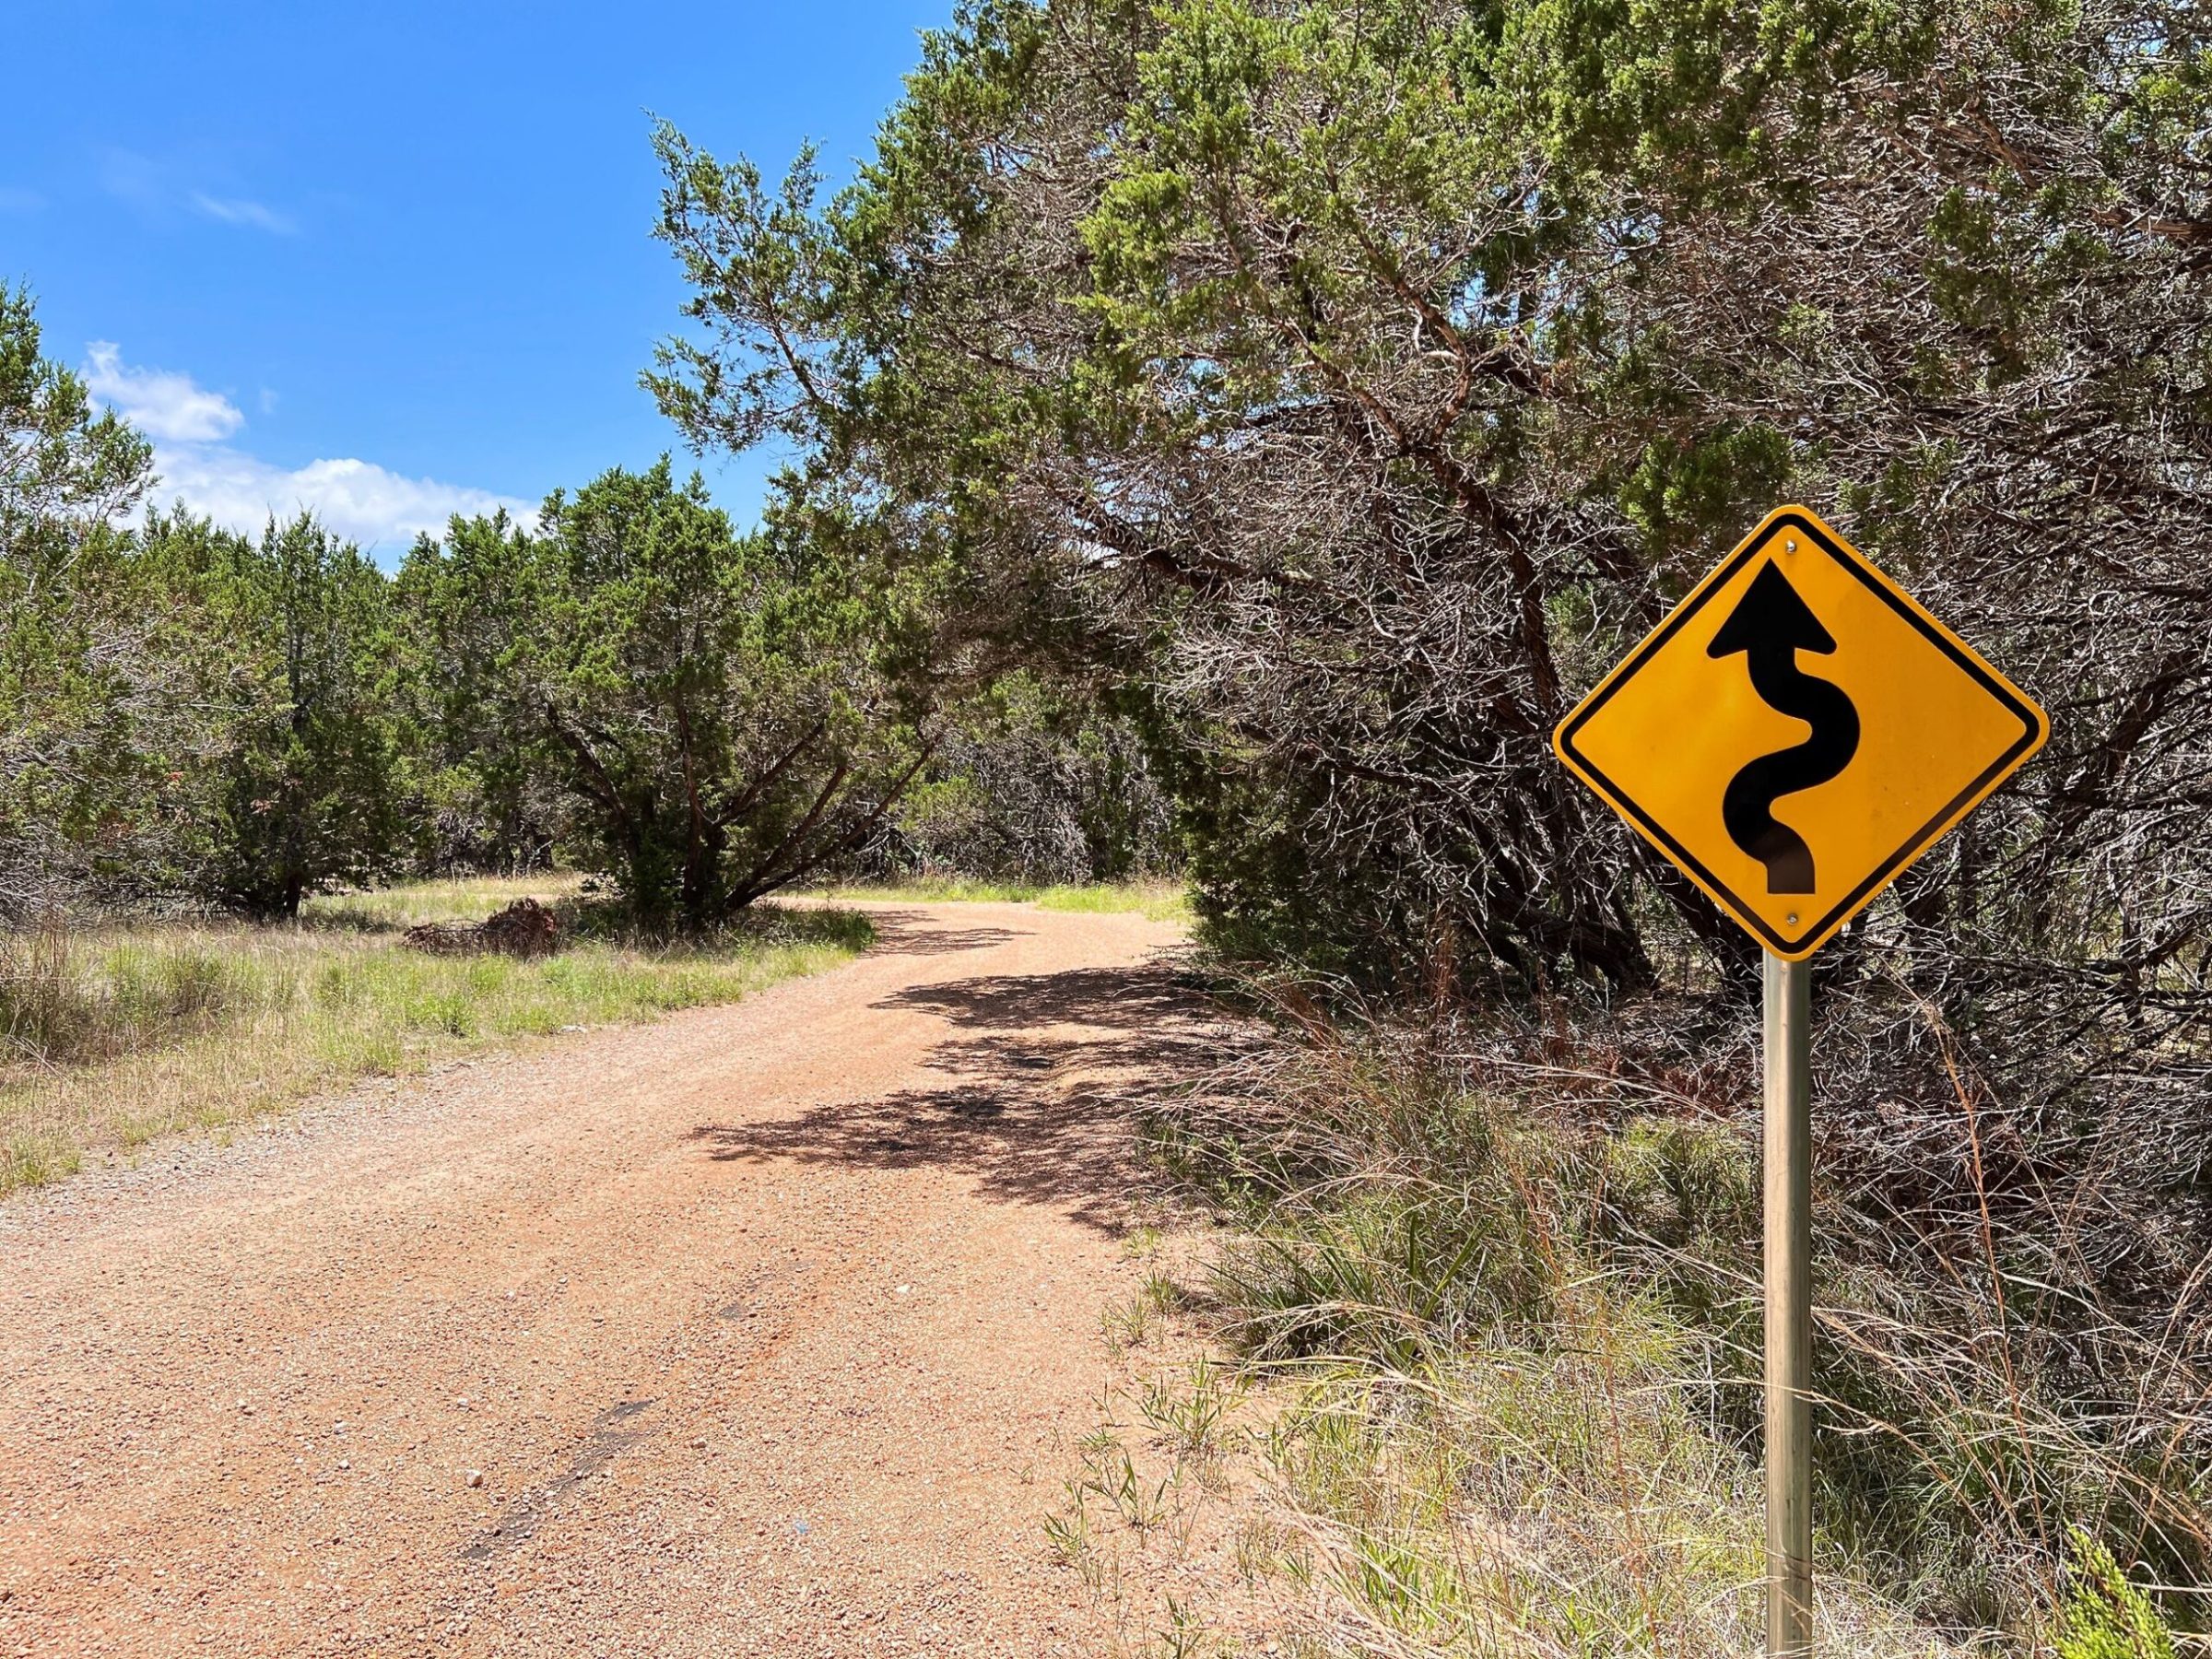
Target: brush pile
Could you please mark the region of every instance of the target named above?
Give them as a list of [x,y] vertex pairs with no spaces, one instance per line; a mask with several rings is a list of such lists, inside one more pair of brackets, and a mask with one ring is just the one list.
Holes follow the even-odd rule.
[[479,923],[426,923],[408,928],[404,936],[406,945],[429,953],[448,955],[497,954],[525,959],[549,955],[560,948],[560,926],[554,912],[535,900],[525,896]]

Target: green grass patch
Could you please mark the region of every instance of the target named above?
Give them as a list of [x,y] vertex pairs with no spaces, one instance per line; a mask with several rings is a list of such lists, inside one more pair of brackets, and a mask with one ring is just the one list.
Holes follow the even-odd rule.
[[841,884],[819,889],[825,899],[900,902],[1031,902],[1045,889],[1037,886],[951,877],[919,877],[901,881]]
[[[418,920],[474,920],[520,897],[527,883],[445,883],[320,902],[300,925],[135,924],[0,941],[0,1192],[51,1182],[76,1172],[88,1154],[124,1154],[171,1133],[219,1130],[372,1077],[406,1075],[443,1059],[564,1030],[649,1020],[681,1008],[734,1001],[774,982],[846,961],[874,937],[865,917],[834,910],[760,910],[714,941],[658,947],[589,935],[542,959],[427,955],[400,944],[395,931]],[[574,897],[541,884],[539,898]]]
[[1060,912],[1140,914],[1156,921],[1187,923],[1193,916],[1186,891],[1180,883],[1155,880],[1076,885],[1036,885],[947,877],[917,878],[903,882],[844,885],[823,890],[826,899],[898,902],[1021,902]]
[[309,899],[302,908],[301,924],[314,927],[371,933],[399,932],[420,924],[479,921],[526,896],[559,909],[572,909],[581,896],[585,877],[562,871],[519,877],[477,877],[415,882],[372,891],[324,895]]
[[1137,913],[1155,921],[1188,924],[1193,916],[1187,889],[1177,882],[1140,881],[1125,883],[1048,887],[1035,897],[1040,908],[1065,912],[1101,913]]

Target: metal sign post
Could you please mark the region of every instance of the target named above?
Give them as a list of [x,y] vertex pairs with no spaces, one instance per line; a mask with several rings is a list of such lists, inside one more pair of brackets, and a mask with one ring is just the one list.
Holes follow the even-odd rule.
[[1778,1659],[1803,1659],[1811,1653],[1813,1627],[1811,1481],[1811,1438],[1809,962],[1786,960],[1770,952],[1764,956],[1763,1005],[1766,1516],[1766,1649]]
[[1767,1465],[1767,1653],[1775,1659],[1804,1659],[1812,1653],[1809,957],[2045,743],[2050,724],[2043,711],[1809,509],[1789,505],[1773,511],[1562,721],[1552,739],[1558,757],[1764,947],[1765,1400]]

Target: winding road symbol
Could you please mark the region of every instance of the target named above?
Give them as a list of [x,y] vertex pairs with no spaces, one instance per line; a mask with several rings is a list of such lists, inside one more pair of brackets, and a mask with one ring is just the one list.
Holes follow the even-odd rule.
[[1859,750],[1860,723],[1856,706],[1836,684],[1803,672],[1796,661],[1799,651],[1830,655],[1838,645],[1774,562],[1764,564],[1706,651],[1715,660],[1743,653],[1754,689],[1771,708],[1809,724],[1811,735],[1794,747],[1759,757],[1743,767],[1726,784],[1722,806],[1724,824],[1737,847],[1764,865],[1771,894],[1805,894],[1818,890],[1813,855],[1803,837],[1772,816],[1774,801],[1836,779]]
[[1811,510],[1790,504],[1770,512],[1606,674],[1552,734],[1559,759],[1768,951],[1788,961],[1809,957],[2035,752],[2049,735],[2049,720],[2034,702]]

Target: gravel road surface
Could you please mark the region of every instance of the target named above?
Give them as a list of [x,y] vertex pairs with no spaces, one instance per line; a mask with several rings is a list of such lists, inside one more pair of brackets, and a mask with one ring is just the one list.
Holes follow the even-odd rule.
[[1202,1018],[1155,960],[1177,930],[1141,919],[979,904],[879,908],[880,946],[847,967],[653,1025],[580,1035],[319,1107],[226,1147],[190,1145],[0,1206],[0,1654],[1090,1654],[1108,1644],[1077,1576],[1050,1559],[1039,1518],[1054,1508],[1107,1367],[1099,1314],[1141,1277],[1121,1242],[1135,1182],[1127,1107],[1206,1042]]

